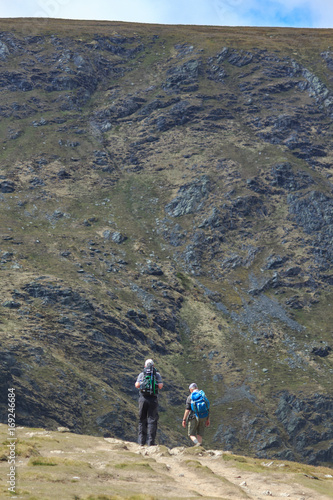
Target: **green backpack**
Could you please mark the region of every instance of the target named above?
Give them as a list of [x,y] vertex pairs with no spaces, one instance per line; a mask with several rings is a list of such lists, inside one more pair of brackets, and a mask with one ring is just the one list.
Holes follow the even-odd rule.
[[150,395],[154,395],[158,393],[158,385],[156,381],[156,370],[153,365],[147,365],[149,366],[145,367],[143,372],[144,376],[143,380],[140,385],[140,390],[143,394]]

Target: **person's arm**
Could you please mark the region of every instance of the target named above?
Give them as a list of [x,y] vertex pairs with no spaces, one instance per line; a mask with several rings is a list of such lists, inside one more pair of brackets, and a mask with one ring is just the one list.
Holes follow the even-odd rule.
[[142,381],[142,374],[140,373],[135,383],[135,387],[138,389],[140,389],[140,388]]
[[205,426],[208,427],[210,426],[210,417],[209,402],[207,398],[208,404],[208,415],[207,419],[205,423]]
[[187,420],[190,413],[190,410],[189,409],[185,409],[185,410],[182,422],[182,425],[185,429],[187,421]]
[[163,387],[163,383],[162,378],[159,372],[157,372],[156,375],[156,379],[158,387],[158,389],[162,389]]

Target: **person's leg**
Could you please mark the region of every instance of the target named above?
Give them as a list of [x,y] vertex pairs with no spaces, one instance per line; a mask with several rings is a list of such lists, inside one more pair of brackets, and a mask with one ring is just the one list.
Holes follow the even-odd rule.
[[138,438],[138,442],[141,446],[146,444],[147,434],[147,419],[148,405],[146,399],[140,396],[139,401],[139,417]]
[[191,420],[189,420],[188,425],[188,433],[189,437],[193,443],[197,446],[201,444],[197,438],[197,428],[198,420],[195,418]]
[[155,442],[157,430],[157,425],[159,416],[158,413],[158,403],[157,398],[153,398],[149,403],[148,411],[147,416],[148,414],[148,446],[153,446],[156,444]]
[[201,445],[203,440],[204,430],[205,430],[206,422],[207,418],[202,418],[204,419],[199,419],[197,422],[196,432],[196,436],[199,444]]

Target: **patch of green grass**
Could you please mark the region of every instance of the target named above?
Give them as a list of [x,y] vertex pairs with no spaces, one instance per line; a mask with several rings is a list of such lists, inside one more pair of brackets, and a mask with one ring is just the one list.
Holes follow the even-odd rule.
[[73,467],[71,466],[78,467],[89,466],[89,464],[88,463],[77,460],[70,459],[66,458],[54,457],[45,457],[39,456],[41,457],[32,458],[28,461],[28,465],[31,466],[49,466],[53,467],[54,466],[63,465],[67,467]]
[[192,286],[192,282],[191,281],[188,277],[188,276],[181,272],[177,272],[176,275],[176,276],[180,281],[182,285],[185,289],[186,290],[190,290]]
[[151,466],[148,462],[126,462],[122,463],[116,464],[113,466],[117,469],[134,469],[139,468],[143,470],[150,471],[152,471],[153,470]]
[[45,457],[37,457],[39,458],[34,458],[29,460],[28,465],[33,466],[55,466],[59,465],[59,461],[53,458]]
[[[20,439],[15,442],[15,454],[17,457],[21,457],[25,458],[30,457],[36,457],[40,454],[36,447],[36,443],[30,443],[27,441],[23,441]],[[12,444],[7,440],[0,445],[0,461],[6,461],[8,458],[9,445]]]
[[[96,496],[92,495],[83,499],[82,500],[157,500],[156,497],[149,495],[136,494],[134,495],[129,496],[125,496],[111,495],[113,496],[100,495]],[[77,500],[81,500],[81,499],[78,498]]]

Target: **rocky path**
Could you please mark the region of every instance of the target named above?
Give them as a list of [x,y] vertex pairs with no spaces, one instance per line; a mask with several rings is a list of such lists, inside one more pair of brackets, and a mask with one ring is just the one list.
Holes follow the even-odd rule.
[[[158,494],[157,499],[177,498],[177,491],[181,492],[180,498],[198,497],[207,499],[216,498],[223,500],[239,500],[243,499],[264,500],[268,498],[287,498],[291,500],[327,500],[333,497],[333,480],[327,477],[312,476],[304,472],[296,474],[284,470],[289,468],[288,463],[276,462],[250,459],[248,463],[242,456],[237,458],[222,451],[183,447],[170,449],[163,446],[149,447],[144,447],[131,443],[126,443],[128,450],[154,460],[157,465],[164,465],[164,474],[172,478],[176,485],[171,496],[168,492]],[[321,494],[318,488],[320,480],[331,480],[332,486],[332,495]],[[112,445],[113,439],[106,439]]]
[[[169,448],[162,445],[152,447],[140,446],[136,443],[117,439],[74,434],[65,429],[56,431],[18,427],[15,446],[16,474],[16,498],[24,500],[51,500],[55,499],[70,500],[160,500],[180,500],[194,498],[205,500],[264,500],[268,498],[296,500],[333,500],[333,469],[317,467],[291,462],[268,461],[235,455],[219,450],[206,450],[202,448],[188,447]],[[6,425],[0,424],[0,499],[11,498],[6,479],[9,469]]]

